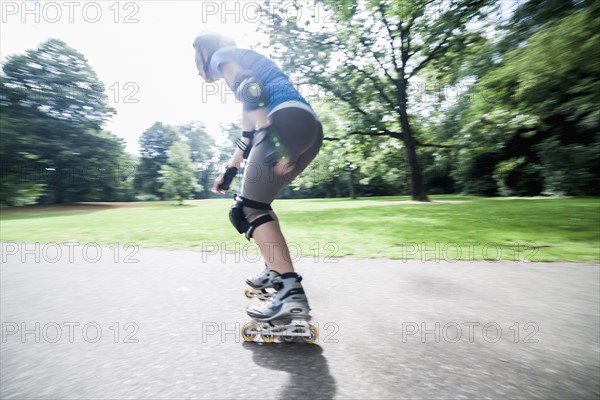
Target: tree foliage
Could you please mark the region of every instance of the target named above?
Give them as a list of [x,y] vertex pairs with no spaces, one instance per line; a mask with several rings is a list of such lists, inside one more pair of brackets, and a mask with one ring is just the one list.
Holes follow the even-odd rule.
[[[411,194],[414,199],[427,200],[427,194],[460,192],[489,195],[600,194],[600,106],[600,54],[596,49],[600,36],[600,5],[592,0],[531,0],[509,4],[495,0],[304,0],[285,2],[266,2],[263,27],[269,36],[268,48],[299,88],[311,100],[323,124],[326,140],[314,163],[280,196],[285,197],[330,197]],[[173,127],[159,121],[140,135],[141,158],[125,154],[123,141],[101,127],[116,111],[109,106],[105,88],[83,55],[60,40],[50,39],[36,48],[6,58],[0,78],[0,204],[17,205],[45,202],[97,201],[170,198],[206,198],[215,175],[224,172],[214,166],[227,164],[242,127],[235,123],[221,128],[224,140],[216,143],[201,121]],[[301,7],[296,17],[289,13],[291,4]]]
[[160,191],[168,199],[176,199],[182,206],[184,199],[189,199],[192,194],[204,190],[197,182],[195,174],[196,169],[192,160],[190,148],[188,145],[180,141],[175,141],[168,151],[168,159],[166,163],[162,165],[159,172],[160,176],[158,179],[160,186]]
[[191,159],[196,167],[196,176],[200,190],[197,190],[194,195],[195,198],[207,198],[209,192],[202,189],[212,186],[211,179],[215,177],[211,175],[213,163],[212,161],[216,151],[215,140],[208,133],[205,126],[200,122],[191,122],[188,124],[175,127],[181,140],[189,146],[191,154]]
[[159,122],[157,122],[146,130],[139,139],[141,157],[135,178],[134,184],[136,189],[140,192],[162,198],[163,195],[160,189],[159,179],[161,166],[166,164],[168,159],[168,150],[178,138],[176,131],[172,127]]
[[154,199],[159,198],[164,198],[165,192],[160,187],[165,184],[160,172],[162,167],[168,164],[169,151],[176,142],[186,143],[190,159],[194,165],[196,180],[200,183],[193,197],[200,198],[206,197],[206,193],[201,187],[207,187],[212,176],[209,172],[212,158],[214,157],[215,147],[214,139],[208,134],[204,125],[198,121],[179,126],[166,125],[161,122],[157,122],[142,134],[139,141],[141,149],[141,157],[135,178],[135,188],[143,194],[142,198]]
[[[600,37],[597,12],[585,2],[556,5],[553,1],[535,3],[544,3],[543,11],[526,18],[522,11],[514,16],[525,21],[511,20],[516,31],[511,31],[500,43],[506,51],[500,54],[500,61],[492,68],[488,68],[476,84],[472,93],[483,94],[463,98],[455,123],[462,128],[457,136],[460,147],[455,174],[464,191],[475,193],[514,195],[561,194],[598,194],[600,171],[599,160],[591,155],[598,154],[600,110],[597,101],[600,95],[600,57],[594,47]],[[508,37],[515,41],[514,46],[507,46]],[[556,6],[555,15],[548,11]],[[524,9],[532,10],[528,3]],[[530,35],[524,38],[522,31]]]
[[443,72],[455,69],[460,65],[462,55],[472,50],[473,46],[482,40],[481,32],[467,26],[484,16],[485,8],[495,3],[491,0],[443,1],[358,1],[325,1],[315,1],[314,8],[324,7],[333,11],[332,23],[321,26],[311,26],[311,22],[287,18],[280,12],[271,12],[266,21],[271,41],[286,70],[293,71],[301,82],[320,86],[345,105],[350,123],[349,134],[387,137],[390,142],[400,140],[402,145],[397,149],[404,154],[413,200],[428,200],[416,149],[423,144],[414,130],[412,116],[414,108],[409,99],[410,86],[422,71],[431,69]]
[[[0,153],[2,160],[2,178],[0,182],[1,202],[10,205],[20,205],[38,202],[68,202],[88,200],[127,200],[130,196],[130,181],[122,173],[122,167],[131,161],[125,155],[123,141],[110,133],[101,130],[101,124],[115,112],[108,106],[104,88],[83,56],[60,41],[51,39],[23,55],[9,56],[3,67],[4,74],[0,81],[1,91],[0,99],[1,127]],[[86,90],[95,93],[92,98]]]
[[84,56],[68,46],[62,41],[55,39],[50,39],[35,49],[26,51],[26,54],[9,56],[3,66],[4,78],[4,85],[8,89],[7,96],[10,103],[37,109],[51,117],[89,128],[98,129],[115,113],[114,109],[109,106],[104,86],[88,63]]

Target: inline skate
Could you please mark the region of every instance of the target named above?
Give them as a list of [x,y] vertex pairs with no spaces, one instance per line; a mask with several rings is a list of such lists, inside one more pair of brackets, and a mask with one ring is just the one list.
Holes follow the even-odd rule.
[[272,298],[276,293],[273,287],[272,279],[280,275],[280,274],[272,270],[265,264],[265,269],[259,273],[246,279],[246,283],[251,287],[247,288],[244,293],[247,298],[250,299],[256,298],[263,302],[265,302]]
[[318,336],[318,331],[315,325],[308,322],[311,318],[309,314],[310,308],[305,294],[301,284],[302,277],[294,272],[275,276],[272,280],[272,285],[276,292],[266,303],[246,308],[247,314],[254,320],[241,327],[242,338],[249,343],[259,337],[265,342],[269,343],[279,339],[285,342],[293,342],[300,338],[306,343],[316,343]]

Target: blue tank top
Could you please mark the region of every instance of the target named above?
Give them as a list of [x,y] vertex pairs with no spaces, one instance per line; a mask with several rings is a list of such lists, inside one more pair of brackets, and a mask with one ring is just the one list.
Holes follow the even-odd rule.
[[269,112],[281,104],[288,102],[299,102],[306,106],[310,107],[308,103],[292,85],[287,76],[279,69],[275,63],[266,57],[251,50],[241,49],[234,47],[226,47],[218,50],[213,54],[210,64],[211,68],[220,79],[222,75],[220,67],[223,63],[233,62],[239,65],[250,74],[258,79],[263,88],[267,90],[268,95],[267,108]]

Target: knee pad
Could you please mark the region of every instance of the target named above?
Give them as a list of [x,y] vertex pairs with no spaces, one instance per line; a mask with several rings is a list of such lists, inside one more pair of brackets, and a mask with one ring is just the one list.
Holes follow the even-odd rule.
[[268,211],[272,210],[270,204],[257,202],[252,200],[247,199],[239,195],[235,195],[234,200],[235,200],[235,204],[231,206],[229,213],[229,217],[232,224],[240,234],[244,233],[247,240],[251,240],[254,229],[263,224],[275,220],[268,214],[261,216],[251,222],[248,221],[244,212],[244,207],[246,207]]

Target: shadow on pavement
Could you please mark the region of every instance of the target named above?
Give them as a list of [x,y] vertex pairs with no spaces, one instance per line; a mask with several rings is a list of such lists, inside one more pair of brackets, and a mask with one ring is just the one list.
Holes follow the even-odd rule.
[[307,345],[300,343],[288,344],[246,342],[241,345],[246,349],[253,352],[253,361],[257,366],[268,369],[285,372],[290,375],[288,382],[280,388],[277,398],[292,399],[333,399],[336,392],[336,386],[335,379],[331,376],[326,358],[322,355],[323,349],[316,344]]

